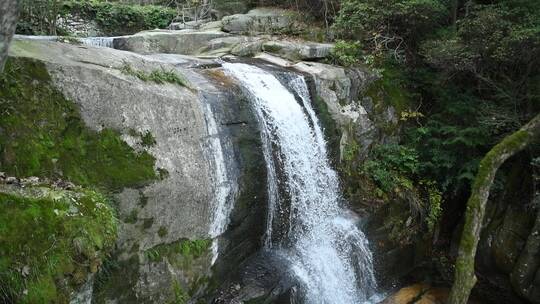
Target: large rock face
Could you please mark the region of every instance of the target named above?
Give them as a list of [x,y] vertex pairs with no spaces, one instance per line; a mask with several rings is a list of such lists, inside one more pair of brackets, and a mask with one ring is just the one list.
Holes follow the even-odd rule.
[[[165,303],[188,294],[194,298],[203,296],[208,292],[210,269],[215,254],[212,249],[219,243],[219,251],[225,260],[230,247],[237,251],[230,257],[237,263],[258,249],[260,218],[265,209],[255,204],[264,196],[264,186],[256,183],[250,174],[263,175],[257,132],[252,126],[253,116],[238,91],[226,77],[209,69],[205,74],[181,66],[197,66],[206,64],[195,59],[153,56],[148,57],[107,48],[86,47],[47,41],[15,41],[11,54],[11,58],[29,58],[45,63],[55,85],[66,97],[77,105],[86,125],[95,130],[112,129],[121,133],[124,140],[137,151],[148,151],[155,159],[155,169],[160,179],[146,186],[126,188],[115,194],[120,225],[114,264],[120,265],[106,270],[107,277],[97,277],[93,299],[98,303],[111,302],[140,302]],[[239,202],[232,212],[230,239],[218,241],[212,247],[209,240],[225,230],[226,226],[216,227],[215,211],[219,203],[232,206],[237,197]],[[184,85],[148,82],[138,79],[154,71],[167,71],[181,78]],[[220,262],[221,257],[216,264],[223,280],[235,265]]]
[[114,48],[143,54],[160,53],[166,53],[190,55],[196,54],[200,49],[208,46],[209,41],[216,38],[220,38],[230,36],[229,34],[219,31],[202,31],[186,30],[178,31],[157,30],[153,31],[147,31],[138,33],[134,35],[118,37],[114,38]]

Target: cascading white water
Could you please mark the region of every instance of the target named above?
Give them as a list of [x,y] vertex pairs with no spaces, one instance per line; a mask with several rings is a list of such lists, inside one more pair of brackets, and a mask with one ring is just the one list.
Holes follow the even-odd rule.
[[218,132],[218,128],[213,113],[209,104],[204,104],[204,110],[206,122],[209,138],[208,136],[207,144],[211,153],[214,170],[214,179],[213,183],[216,187],[212,204],[213,208],[213,217],[210,225],[209,234],[214,239],[211,247],[212,253],[212,263],[213,265],[218,256],[218,242],[217,237],[224,232],[232,209],[232,200],[228,199],[231,192],[231,185],[228,178],[223,150]]
[[104,47],[113,48],[113,42],[115,37],[90,37],[86,38],[79,38],[79,42],[80,40],[83,44],[91,46]]
[[367,240],[357,226],[353,215],[341,206],[341,197],[337,175],[329,163],[323,134],[315,113],[311,106],[307,86],[302,76],[297,75],[288,83],[301,99],[298,103],[293,94],[272,74],[255,66],[239,63],[224,63],[223,66],[228,73],[240,81],[247,91],[259,118],[268,173],[269,213],[266,244],[270,250],[277,249],[287,253],[292,274],[299,280],[302,297],[306,303],[345,304],[361,303],[373,292],[376,286],[372,265],[372,257],[367,245]]
[[[81,42],[82,44],[92,46],[113,48],[113,42],[116,37],[89,37],[85,38],[73,38]],[[66,37],[58,36],[44,36],[22,35],[15,35],[14,37],[15,39],[28,40],[52,41],[62,41]]]
[[58,37],[59,36],[47,36],[29,35],[21,35],[18,34],[14,35],[14,39],[29,40],[50,41],[57,41]]

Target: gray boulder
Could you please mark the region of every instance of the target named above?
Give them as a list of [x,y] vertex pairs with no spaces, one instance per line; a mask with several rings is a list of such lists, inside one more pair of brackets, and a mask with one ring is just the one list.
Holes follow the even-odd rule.
[[258,39],[246,36],[227,36],[229,37],[217,38],[213,39],[208,42],[207,45],[196,51],[195,54],[199,56],[217,57],[229,54],[231,53],[233,49],[237,49],[244,45],[248,45],[258,40]]
[[272,53],[290,60],[313,60],[326,58],[330,53],[333,48],[333,44],[328,44],[308,42],[281,40],[272,40],[264,43],[262,47],[264,51]]
[[185,30],[178,31],[164,30],[158,30],[154,31],[146,31],[138,33],[134,35],[118,37],[114,39],[114,48],[129,51],[141,54],[160,53],[166,53],[190,55],[194,54],[200,49],[207,46],[210,40],[217,38],[227,37],[231,35],[218,31],[207,31]]
[[302,28],[297,13],[288,10],[273,8],[258,8],[250,11],[246,14],[238,14],[227,16],[222,19],[223,26],[222,27],[223,31],[238,34],[259,34],[263,33],[270,34],[288,33],[297,32]]

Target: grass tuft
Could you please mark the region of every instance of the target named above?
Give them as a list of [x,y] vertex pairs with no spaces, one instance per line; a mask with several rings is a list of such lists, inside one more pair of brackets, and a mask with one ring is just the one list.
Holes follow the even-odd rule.
[[145,82],[153,82],[159,84],[169,83],[176,84],[183,87],[188,87],[186,81],[179,75],[175,72],[171,70],[157,69],[149,73],[144,71],[135,69],[127,63],[125,63],[120,67],[120,71],[124,74],[133,76]]

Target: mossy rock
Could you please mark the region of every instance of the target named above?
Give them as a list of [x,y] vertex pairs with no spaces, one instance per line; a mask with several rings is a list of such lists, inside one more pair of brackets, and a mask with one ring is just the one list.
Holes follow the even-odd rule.
[[[328,106],[321,97],[315,94],[311,94],[314,96],[313,101],[314,110],[321,124],[325,137],[328,142],[327,145],[329,152],[329,156],[334,166],[336,166],[336,168],[339,163],[340,157],[340,141],[342,136],[342,132],[337,125],[335,121],[332,117],[329,111]],[[316,90],[312,90],[313,92]]]
[[180,269],[189,269],[189,264],[193,260],[201,257],[209,251],[211,244],[211,240],[207,239],[203,239],[199,240],[182,240],[168,244],[160,244],[146,251],[146,257],[151,261],[156,262],[160,262],[166,259],[174,266]]
[[383,71],[381,77],[372,83],[363,94],[366,96],[371,98],[374,104],[376,111],[376,115],[382,109],[384,109],[389,106],[393,106],[398,113],[409,109],[413,101],[411,95],[406,86],[405,76],[399,68],[389,64],[385,64],[383,67]]
[[146,152],[136,152],[122,140],[117,130],[105,129],[97,132],[86,127],[82,119],[77,105],[67,99],[54,86],[43,62],[25,58],[9,58],[5,72],[0,79],[0,112],[2,116],[0,123],[0,168],[8,174],[18,176],[35,176],[66,179],[83,186],[95,186],[113,191],[128,187],[141,186],[157,177],[154,168],[155,158]]
[[70,294],[86,281],[89,274],[96,271],[111,251],[116,238],[117,224],[114,213],[106,197],[94,191],[80,188],[73,190],[56,190],[46,187],[31,187],[19,188],[15,186],[0,185],[0,290],[0,302],[7,303],[68,303]]

